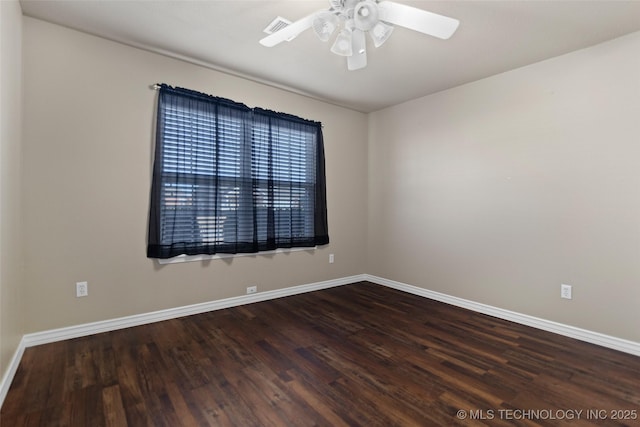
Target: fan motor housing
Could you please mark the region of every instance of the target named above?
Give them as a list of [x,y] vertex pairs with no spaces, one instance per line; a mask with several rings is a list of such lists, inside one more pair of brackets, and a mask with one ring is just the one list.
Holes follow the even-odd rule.
[[363,31],[367,31],[373,28],[379,20],[379,16],[377,4],[371,0],[365,0],[360,2],[355,6],[353,19],[356,28]]

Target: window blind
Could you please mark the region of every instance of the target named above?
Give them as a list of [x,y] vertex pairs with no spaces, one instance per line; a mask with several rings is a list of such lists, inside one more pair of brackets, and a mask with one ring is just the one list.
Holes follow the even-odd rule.
[[321,124],[294,116],[261,109],[251,109],[242,104],[188,90],[161,85],[159,92],[156,131],[156,145],[152,185],[147,256],[154,258],[168,258],[183,254],[248,253],[294,247],[310,247],[328,243],[323,139]]

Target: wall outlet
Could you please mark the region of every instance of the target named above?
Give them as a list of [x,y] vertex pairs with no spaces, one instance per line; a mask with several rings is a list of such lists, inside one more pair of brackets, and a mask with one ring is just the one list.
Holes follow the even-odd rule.
[[329,262],[330,264],[334,263],[334,254],[329,254]]
[[257,292],[257,286],[249,286],[248,288],[247,286],[246,293],[249,294],[253,294]]
[[566,299],[572,299],[572,286],[570,285],[565,284],[561,284],[561,298]]
[[86,282],[77,282],[76,285],[76,297],[84,297],[88,296],[88,282],[84,281]]

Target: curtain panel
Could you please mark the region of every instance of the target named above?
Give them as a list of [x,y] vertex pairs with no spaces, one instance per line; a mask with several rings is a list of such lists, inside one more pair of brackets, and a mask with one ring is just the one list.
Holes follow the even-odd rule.
[[180,255],[253,253],[281,248],[312,247],[329,243],[326,198],[325,165],[322,129],[321,123],[282,113],[247,106],[230,100],[161,84],[158,96],[156,124],[156,138],[150,206],[147,255],[151,258],[169,258]]

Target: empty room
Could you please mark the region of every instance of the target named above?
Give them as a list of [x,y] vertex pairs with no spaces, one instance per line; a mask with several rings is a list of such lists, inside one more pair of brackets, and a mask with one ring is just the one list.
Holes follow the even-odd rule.
[[0,0],[0,426],[372,426],[525,425],[640,426],[640,1],[494,1],[312,0],[306,1]]

